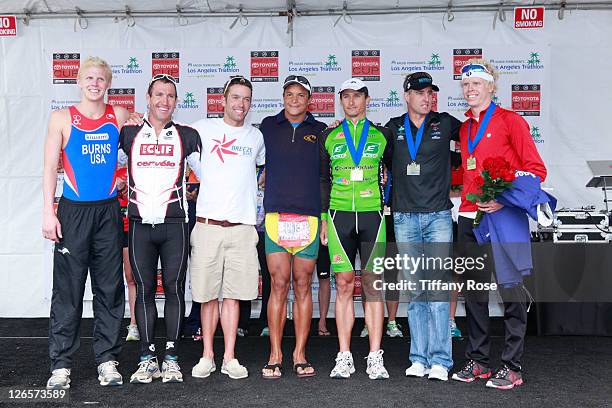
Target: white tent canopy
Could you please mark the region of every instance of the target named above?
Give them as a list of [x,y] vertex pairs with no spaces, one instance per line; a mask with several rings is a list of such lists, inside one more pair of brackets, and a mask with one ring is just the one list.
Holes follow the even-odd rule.
[[[49,96],[55,93],[51,79],[53,52],[80,52],[82,57],[103,51],[102,57],[109,58],[129,52],[147,52],[150,59],[150,50],[187,50],[187,54],[205,56],[219,49],[294,49],[292,55],[320,50],[366,49],[389,47],[413,55],[441,49],[448,60],[453,48],[480,47],[492,55],[522,47],[527,53],[536,49],[546,50],[543,102],[546,106],[540,119],[546,121],[544,143],[539,147],[550,172],[546,184],[558,198],[561,206],[572,207],[592,204],[602,209],[602,191],[584,188],[591,175],[585,161],[612,159],[612,146],[608,120],[612,103],[612,82],[609,71],[612,58],[612,13],[609,2],[568,2],[562,14],[557,2],[547,2],[544,28],[537,30],[514,30],[511,9],[516,4],[531,5],[530,1],[504,3],[506,18],[501,20],[494,1],[451,1],[452,19],[447,10],[449,2],[437,0],[349,0],[343,17],[344,1],[226,1],[208,0],[169,1],[151,0],[146,1],[6,0],[0,2],[0,14],[18,14],[17,37],[0,37],[0,213],[0,224],[4,238],[0,243],[0,269],[4,281],[0,288],[0,317],[48,316],[50,295],[50,250],[40,233],[42,202],[42,154],[48,116],[52,105]],[[71,92],[64,100],[78,99],[77,87],[63,86],[61,92]],[[366,9],[395,11],[386,15],[366,15]],[[295,17],[288,19],[287,10],[296,10]],[[94,18],[92,11],[111,18]],[[126,5],[132,14],[133,21],[126,17]],[[426,12],[428,7],[440,7],[436,12]],[[473,7],[470,12],[461,12],[464,6]],[[483,12],[474,7],[492,6]],[[76,7],[83,11],[78,21]],[[422,12],[406,9],[422,7]],[[240,3],[243,7],[242,19],[239,13]]]

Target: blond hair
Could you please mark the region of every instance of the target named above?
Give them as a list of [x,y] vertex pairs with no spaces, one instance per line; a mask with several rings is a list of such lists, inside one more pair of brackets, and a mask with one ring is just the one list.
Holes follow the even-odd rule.
[[495,94],[497,91],[497,82],[499,78],[499,73],[495,67],[488,61],[484,59],[480,58],[473,58],[468,61],[469,64],[476,64],[483,65],[487,70],[493,77],[493,84],[494,88],[493,93]]
[[86,69],[93,67],[102,69],[108,82],[112,81],[112,72],[111,68],[108,63],[104,60],[98,57],[92,56],[88,56],[81,64],[78,73],[78,78],[80,79]]

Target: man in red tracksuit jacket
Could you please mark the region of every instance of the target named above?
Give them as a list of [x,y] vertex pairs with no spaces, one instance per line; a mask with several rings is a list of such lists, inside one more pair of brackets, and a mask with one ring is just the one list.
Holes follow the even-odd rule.
[[[504,206],[494,200],[488,202],[475,204],[465,199],[468,193],[476,193],[475,178],[482,173],[484,160],[489,157],[502,156],[510,163],[512,169],[527,171],[537,175],[543,182],[547,173],[543,162],[531,137],[529,126],[523,118],[514,112],[495,105],[492,101],[498,76],[492,65],[482,59],[472,60],[462,68],[462,87],[464,96],[470,108],[465,114],[468,119],[463,124],[460,131],[461,154],[464,173],[462,199],[459,213],[458,230],[458,240],[464,247],[475,246],[476,241],[472,228],[477,209],[489,214],[498,210]],[[500,287],[499,291],[504,303],[504,316],[505,342],[501,357],[502,365],[493,374],[489,366],[490,341],[489,328],[488,293],[467,290],[465,294],[468,332],[468,343],[466,351],[467,363],[451,377],[455,380],[469,383],[479,378],[488,378],[486,386],[499,389],[510,389],[523,383],[521,362],[527,321],[527,311],[524,286],[520,284],[510,288]],[[483,277],[488,283],[489,276]]]

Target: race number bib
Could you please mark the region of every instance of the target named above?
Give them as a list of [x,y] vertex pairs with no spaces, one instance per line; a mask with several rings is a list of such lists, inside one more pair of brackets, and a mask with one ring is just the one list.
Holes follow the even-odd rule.
[[298,247],[308,245],[311,241],[311,231],[309,221],[309,217],[306,215],[301,215],[286,213],[279,213],[278,230],[278,245],[285,247]]

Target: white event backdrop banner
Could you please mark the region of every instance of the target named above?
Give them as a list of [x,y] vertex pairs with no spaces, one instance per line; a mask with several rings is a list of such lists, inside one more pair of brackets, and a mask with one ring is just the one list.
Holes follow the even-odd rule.
[[[405,111],[402,88],[403,76],[416,70],[430,71],[441,91],[437,95],[437,108],[461,119],[466,108],[455,72],[469,57],[480,55],[492,61],[501,73],[496,100],[501,106],[519,111],[529,123],[532,136],[549,169],[548,185],[564,207],[594,204],[601,208],[601,192],[583,187],[591,176],[584,160],[612,158],[612,146],[606,133],[608,108],[612,103],[612,83],[604,69],[612,58],[612,49],[606,38],[612,38],[612,13],[574,11],[561,22],[548,12],[546,29],[515,31],[509,22],[491,27],[492,16],[485,13],[459,14],[453,23],[441,24],[440,15],[354,16],[351,24],[333,25],[334,19],[325,17],[297,18],[294,27],[294,47],[290,47],[284,18],[252,18],[247,25],[228,29],[232,19],[207,19],[179,27],[172,19],[147,19],[132,27],[98,20],[86,30],[74,31],[72,21],[32,21],[28,27],[19,26],[19,38],[1,39],[0,84],[0,139],[5,147],[0,150],[0,223],[7,239],[0,241],[0,262],[5,285],[0,286],[0,317],[25,317],[48,316],[51,291],[52,251],[40,234],[42,199],[42,149],[49,112],[78,102],[79,90],[74,81],[79,62],[91,54],[102,57],[111,64],[114,74],[108,101],[145,113],[145,92],[152,73],[165,72],[179,77],[176,120],[184,123],[220,115],[221,88],[230,75],[243,74],[254,81],[253,107],[247,121],[255,125],[282,109],[281,84],[286,74],[306,75],[315,89],[311,110],[325,123],[342,115],[336,92],[341,82],[354,75],[366,78],[372,99],[368,112],[370,120],[383,123]],[[91,316],[90,302],[86,300],[84,316]],[[88,287],[86,299],[92,298]]]

